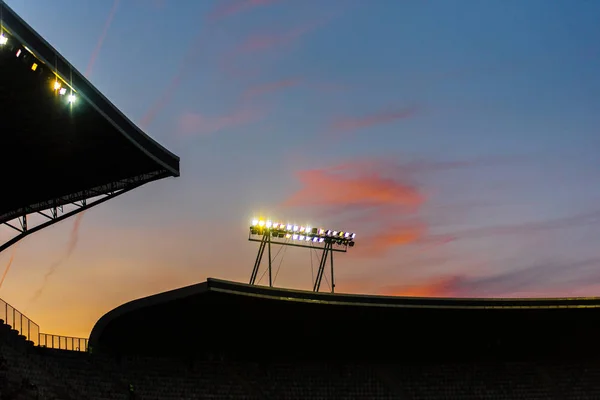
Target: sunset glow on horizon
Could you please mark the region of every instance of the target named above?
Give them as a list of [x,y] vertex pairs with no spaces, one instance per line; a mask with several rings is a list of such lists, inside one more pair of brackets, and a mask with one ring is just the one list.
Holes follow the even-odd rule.
[[[600,296],[599,203],[600,139],[600,3],[532,0],[527,2],[312,0],[132,0],[93,2],[70,0],[7,0],[8,4],[146,133],[181,158],[181,177],[149,184],[28,237],[0,254],[0,298],[26,314],[46,333],[86,337],[99,317],[126,301],[200,282],[210,277],[248,283],[258,246],[248,241],[248,227],[254,216],[315,227],[351,229],[359,235],[353,250],[336,259],[336,293],[439,297],[541,297]],[[311,251],[291,248],[282,253],[275,286],[311,290],[317,261]],[[1,242],[14,235],[10,227],[0,228]]]

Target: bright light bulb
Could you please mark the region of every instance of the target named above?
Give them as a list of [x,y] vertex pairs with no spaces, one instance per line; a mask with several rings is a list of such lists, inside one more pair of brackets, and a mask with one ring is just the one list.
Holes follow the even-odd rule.
[[290,234],[286,234],[285,237],[287,239],[289,239],[293,236]]
[[294,226],[293,229],[294,232],[296,232],[300,229],[299,228],[298,226]]
[[8,40],[9,39],[5,36],[4,35],[0,35],[0,45],[4,45],[7,44]]
[[272,223],[271,221],[267,221],[266,223],[266,227],[269,228],[271,228],[273,224]]
[[259,221],[257,219],[253,219],[251,225],[254,226],[258,225]]
[[319,235],[321,235],[325,234],[325,230],[323,229],[319,229]]
[[75,95],[71,94],[68,97],[68,102],[70,103],[74,103],[76,99]]
[[265,225],[265,221],[260,220],[258,223],[258,225],[262,227],[263,226]]
[[319,238],[319,243],[325,242],[323,241],[326,239],[322,238]]
[[59,81],[55,81],[53,85],[54,90],[58,90],[61,89],[61,83]]
[[310,226],[307,226],[305,229],[307,233],[311,233],[312,229]]
[[287,225],[287,230],[290,231],[293,229],[293,226],[290,224]]
[[293,240],[297,240],[298,239],[298,235],[296,234],[295,233],[292,237]]

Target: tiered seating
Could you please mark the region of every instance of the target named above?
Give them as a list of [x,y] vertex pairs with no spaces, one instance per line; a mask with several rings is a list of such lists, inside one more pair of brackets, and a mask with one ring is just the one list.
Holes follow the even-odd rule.
[[34,347],[9,326],[0,321],[0,399],[40,400],[72,400],[79,399],[124,400],[130,399],[130,384],[135,390],[135,398],[140,400],[201,399],[344,399],[392,399],[409,400],[468,399],[488,400],[539,399],[583,400],[600,399],[600,362],[484,362],[440,363],[399,361],[387,364],[348,362],[343,363],[278,361],[274,362],[236,362],[220,360],[186,360],[144,357],[115,357]]

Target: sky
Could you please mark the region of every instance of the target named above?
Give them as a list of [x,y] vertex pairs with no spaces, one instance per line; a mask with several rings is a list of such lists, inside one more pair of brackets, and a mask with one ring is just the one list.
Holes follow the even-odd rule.
[[[87,337],[96,320],[111,309],[132,299],[204,281],[208,277],[248,282],[258,247],[247,239],[249,222],[256,217],[357,232],[356,247],[335,257],[336,292],[436,297],[539,297],[600,296],[600,179],[600,23],[599,1],[512,0],[202,0],[6,0],[8,4],[149,135],[181,157],[181,177],[152,183],[33,235],[0,254],[0,268],[11,265],[0,288],[0,296],[41,326],[42,332]],[[288,248],[275,258],[276,286],[311,290],[318,259],[309,250]],[[0,229],[0,238],[10,237],[9,229]],[[329,290],[330,279],[327,275],[322,290]]]

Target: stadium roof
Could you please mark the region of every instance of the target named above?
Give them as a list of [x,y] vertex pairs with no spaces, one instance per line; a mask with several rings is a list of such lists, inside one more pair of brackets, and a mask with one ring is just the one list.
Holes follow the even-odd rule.
[[[529,352],[551,341],[555,351],[563,344],[573,353],[572,328],[585,330],[585,335],[598,335],[600,331],[600,298],[526,299],[460,299],[395,297],[321,293],[254,286],[208,278],[206,282],[132,301],[105,314],[95,325],[90,336],[90,345],[108,351],[122,352],[183,354],[224,349],[240,354],[267,340],[281,352],[294,350],[302,354],[311,354],[311,348],[326,346],[331,354],[347,352],[349,343],[353,343],[353,353],[359,353],[359,346],[368,353],[382,345],[390,355],[390,343],[427,343],[428,352],[454,351],[466,344],[478,343],[483,347],[488,340],[502,340],[506,343],[526,343]],[[415,350],[402,345],[403,355]]]
[[[0,161],[0,170],[4,171],[2,186],[11,193],[0,197],[0,225],[20,217],[21,226],[10,225],[20,231],[20,237],[41,227],[31,228],[23,219],[26,215],[74,203],[81,206],[76,212],[98,203],[89,199],[105,200],[144,184],[161,178],[179,176],[179,158],[162,147],[143,132],[99,92],[87,79],[1,0],[2,34],[0,41],[0,114],[2,118],[0,146],[4,151]],[[42,227],[74,214],[70,213],[60,214],[60,211],[44,213],[49,219]],[[0,251],[13,243],[0,244]]]

